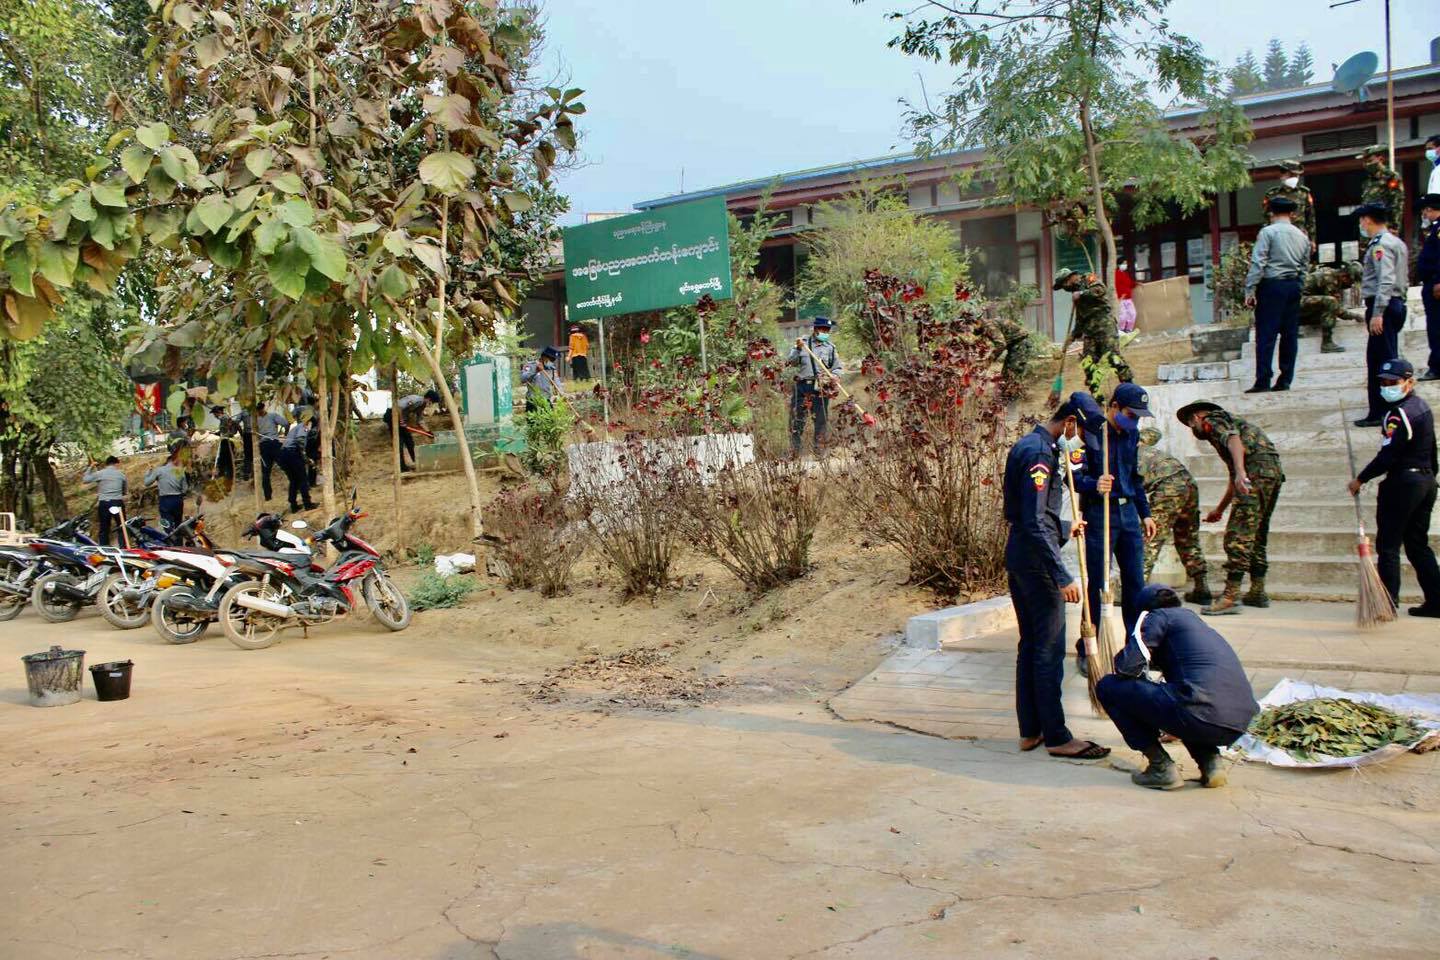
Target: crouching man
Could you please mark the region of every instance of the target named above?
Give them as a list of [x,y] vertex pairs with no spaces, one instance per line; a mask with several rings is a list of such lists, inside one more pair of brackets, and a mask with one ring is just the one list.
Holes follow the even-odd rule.
[[[1218,749],[1233,743],[1243,734],[1259,709],[1242,665],[1227,641],[1193,612],[1183,608],[1180,597],[1168,586],[1150,583],[1137,596],[1140,615],[1131,637],[1115,661],[1115,672],[1098,681],[1098,698],[1129,747],[1146,755],[1148,768],[1131,776],[1135,784],[1154,789],[1175,789],[1184,785],[1178,768],[1159,741],[1165,732],[1178,738],[1199,766],[1203,787],[1222,787],[1226,779]],[[1164,681],[1156,683],[1147,678],[1147,670],[1159,671]]]

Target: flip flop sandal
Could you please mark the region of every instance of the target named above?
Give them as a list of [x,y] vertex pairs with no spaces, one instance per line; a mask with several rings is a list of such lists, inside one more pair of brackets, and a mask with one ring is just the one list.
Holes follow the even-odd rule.
[[1086,741],[1085,748],[1075,753],[1067,754],[1056,753],[1047,751],[1051,757],[1070,760],[1081,760],[1085,761],[1102,759],[1108,756],[1111,752],[1110,748],[1101,746],[1091,741]]

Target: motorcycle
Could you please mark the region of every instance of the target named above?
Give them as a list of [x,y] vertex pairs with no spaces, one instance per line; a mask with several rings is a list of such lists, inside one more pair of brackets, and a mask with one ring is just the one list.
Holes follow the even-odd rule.
[[229,588],[221,600],[218,615],[228,639],[242,649],[261,649],[275,643],[281,630],[296,626],[306,628],[368,609],[382,625],[395,632],[407,628],[412,617],[407,599],[381,567],[379,551],[350,532],[355,522],[365,516],[355,505],[356,495],[352,489],[350,508],[311,539],[334,546],[339,555],[328,568],[316,574],[287,559],[237,556],[230,562],[247,579]]
[[[121,567],[111,574],[100,586],[95,602],[105,619],[118,629],[133,629],[141,627],[151,620],[151,604],[162,586],[177,582],[175,577],[166,578],[163,569],[166,559],[173,554],[214,550],[215,546],[206,533],[203,518],[198,513],[165,532],[148,526],[144,518],[136,518],[125,523],[131,543],[141,542],[149,544],[146,549],[123,554],[148,561],[137,570]],[[111,507],[112,514],[120,515],[119,507]]]
[[[310,547],[299,537],[282,528],[283,518],[275,514],[261,514],[241,536],[246,539],[258,538],[263,552],[231,550],[201,551],[156,551],[164,566],[155,570],[156,589],[149,613],[152,625],[162,638],[173,644],[191,643],[202,637],[217,617],[221,596],[245,577],[234,570],[233,558],[240,556],[270,556],[308,565],[311,555]],[[296,521],[297,529],[305,529],[304,521]]]
[[50,569],[39,552],[31,548],[34,542],[79,543],[95,546],[84,532],[88,523],[88,515],[82,513],[43,532],[34,540],[23,545],[0,548],[0,621],[7,621],[15,618],[30,601],[35,580]]

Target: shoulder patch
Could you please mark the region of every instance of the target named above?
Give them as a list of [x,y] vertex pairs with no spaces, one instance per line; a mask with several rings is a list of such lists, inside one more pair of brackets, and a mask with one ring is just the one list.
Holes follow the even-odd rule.
[[1069,452],[1069,458],[1072,465],[1079,465],[1083,463],[1084,457],[1084,451],[1081,449],[1074,449]]
[[1037,491],[1043,490],[1050,477],[1050,468],[1048,464],[1042,462],[1034,464],[1029,471],[1029,475]]
[[1377,246],[1374,253],[1374,258],[1377,262],[1383,259],[1383,247]]

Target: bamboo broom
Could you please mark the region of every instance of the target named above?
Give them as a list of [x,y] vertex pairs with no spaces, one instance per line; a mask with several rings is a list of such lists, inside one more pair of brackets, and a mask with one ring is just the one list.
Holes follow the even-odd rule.
[[[1075,538],[1079,557],[1079,574],[1081,586],[1081,609],[1080,636],[1088,659],[1095,646],[1095,636],[1094,627],[1090,616],[1087,580],[1087,557],[1085,536],[1083,528]],[[1072,510],[1072,516],[1075,521],[1080,521],[1081,515],[1075,484],[1072,465],[1068,453],[1061,455],[1064,462]]]
[[[1357,557],[1359,564],[1359,583],[1356,612],[1356,625],[1361,628],[1371,628],[1396,619],[1397,613],[1394,601],[1379,575],[1370,540],[1366,534],[1358,493],[1352,497],[1355,509],[1357,529]],[[1342,401],[1339,405],[1342,424],[1346,439],[1349,468],[1352,479],[1358,477],[1348,418]]]
[[876,423],[874,417],[868,413],[864,409],[844,385],[836,374],[823,364],[804,340],[801,339],[797,341],[811,360],[815,370],[823,370],[850,404],[854,406],[866,426],[872,426]]
[[[1092,706],[1100,717],[1106,715],[1098,697],[1097,688],[1099,679],[1113,671],[1113,659],[1119,648],[1117,633],[1123,638],[1123,630],[1117,630],[1111,583],[1111,567],[1113,556],[1110,533],[1110,496],[1108,492],[1102,496],[1102,531],[1105,562],[1097,636],[1093,654],[1087,653],[1087,676],[1088,692]],[[1102,425],[1102,474],[1110,475],[1109,440],[1109,423],[1105,421]]]

